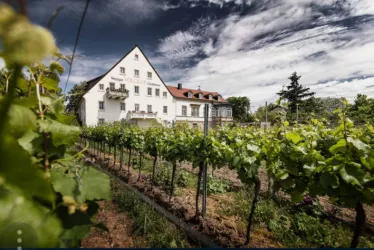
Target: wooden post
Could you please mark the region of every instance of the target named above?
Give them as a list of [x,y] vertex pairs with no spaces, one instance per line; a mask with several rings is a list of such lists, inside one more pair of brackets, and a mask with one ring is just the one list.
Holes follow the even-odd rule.
[[[206,208],[207,190],[207,166],[206,162],[203,162],[203,191],[202,210],[202,216],[204,217],[206,213]],[[208,125],[209,109],[209,105],[207,104],[205,104],[204,111],[204,137],[206,137],[208,132]]]

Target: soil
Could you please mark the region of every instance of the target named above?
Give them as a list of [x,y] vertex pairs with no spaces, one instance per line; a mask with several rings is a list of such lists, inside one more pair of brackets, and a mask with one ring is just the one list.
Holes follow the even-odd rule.
[[98,213],[96,217],[96,223],[102,223],[108,228],[108,232],[101,229],[95,228],[91,228],[91,234],[86,238],[82,242],[81,247],[86,248],[124,248],[145,247],[145,239],[142,237],[136,237],[132,235],[133,227],[133,222],[130,217],[126,214],[121,212],[115,203],[111,201],[99,201],[98,203],[100,207]]

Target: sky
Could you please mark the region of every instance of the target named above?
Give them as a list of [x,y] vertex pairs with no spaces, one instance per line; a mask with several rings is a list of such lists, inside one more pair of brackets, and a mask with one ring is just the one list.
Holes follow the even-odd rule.
[[[247,96],[254,108],[276,100],[278,92],[290,82],[288,78],[294,71],[301,75],[300,83],[315,92],[317,97],[346,97],[351,101],[359,92],[374,98],[374,0],[91,0],[82,29],[76,55],[67,89],[84,80],[89,80],[104,73],[137,43],[168,86],[182,83],[184,87],[220,92],[224,97],[235,96]],[[85,0],[28,0],[28,13],[31,21],[45,27],[53,11],[60,6],[65,6],[56,18],[51,28],[60,49],[66,55],[71,55],[79,23],[85,4]],[[65,85],[67,73],[63,73],[61,87]]]

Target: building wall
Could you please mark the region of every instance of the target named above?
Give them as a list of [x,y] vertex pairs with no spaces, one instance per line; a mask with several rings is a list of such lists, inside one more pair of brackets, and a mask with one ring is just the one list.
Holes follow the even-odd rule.
[[[119,63],[91,89],[84,95],[85,103],[86,125],[96,125],[101,117],[107,122],[117,121],[127,116],[127,111],[135,111],[135,104],[140,104],[140,111],[147,111],[147,105],[152,105],[152,112],[157,112],[158,120],[167,121],[171,123],[175,116],[175,100],[161,80],[138,48],[136,47]],[[115,89],[120,88],[120,84],[125,84],[125,88],[129,90],[129,97],[123,101],[119,100],[114,100],[106,98],[106,88],[109,88],[111,82],[115,82]],[[104,101],[104,111],[99,110],[99,101]],[[120,103],[125,102],[126,108],[125,112],[120,110]],[[147,87],[152,88],[152,96],[148,96]],[[160,97],[155,96],[155,89],[160,89]],[[139,86],[139,95],[135,95],[135,86]],[[168,106],[167,114],[163,114],[163,106]],[[134,70],[139,70],[139,77],[135,77]],[[148,78],[147,72],[152,72],[152,79]],[[104,90],[100,90],[99,85],[104,83]],[[125,67],[125,74],[121,73],[120,68]],[[135,54],[138,54],[138,60],[135,60]],[[163,97],[163,92],[166,92],[166,97]]]
[[[178,121],[198,122],[204,120],[204,110],[205,104],[209,104],[209,113],[208,117],[209,117],[211,121],[211,116],[212,104],[207,102],[202,101],[194,100],[176,99],[175,107],[176,119]],[[192,114],[192,108],[191,104],[194,105],[200,105],[199,110],[199,117],[193,117]],[[187,106],[187,116],[182,116],[182,106]]]

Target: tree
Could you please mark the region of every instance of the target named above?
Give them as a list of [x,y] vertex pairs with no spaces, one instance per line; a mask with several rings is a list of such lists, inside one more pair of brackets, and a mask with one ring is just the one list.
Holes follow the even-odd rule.
[[357,123],[364,123],[368,122],[373,121],[374,117],[374,99],[372,98],[368,98],[366,95],[362,94],[358,94],[354,101],[353,105],[351,105],[348,111],[348,115]]
[[299,77],[295,71],[288,79],[292,80],[291,81],[290,85],[286,86],[287,90],[283,90],[277,94],[281,97],[287,100],[289,104],[289,108],[291,112],[292,113],[296,113],[297,107],[302,101],[303,98],[311,96],[314,96],[315,92],[309,92],[310,88],[303,87],[299,82],[298,82],[301,77],[300,75]]
[[66,105],[65,110],[67,113],[74,114],[76,118],[76,119],[80,124],[80,121],[78,115],[78,109],[79,103],[81,100],[81,99],[85,93],[86,86],[86,82],[84,81],[79,84],[75,84],[73,88],[69,91],[67,97],[66,95],[66,100],[67,104]]
[[227,101],[231,104],[233,105],[233,117],[235,121],[242,122],[250,121],[251,118],[249,114],[250,108],[250,100],[248,99],[249,98],[244,96],[242,97],[231,97],[227,98]]

